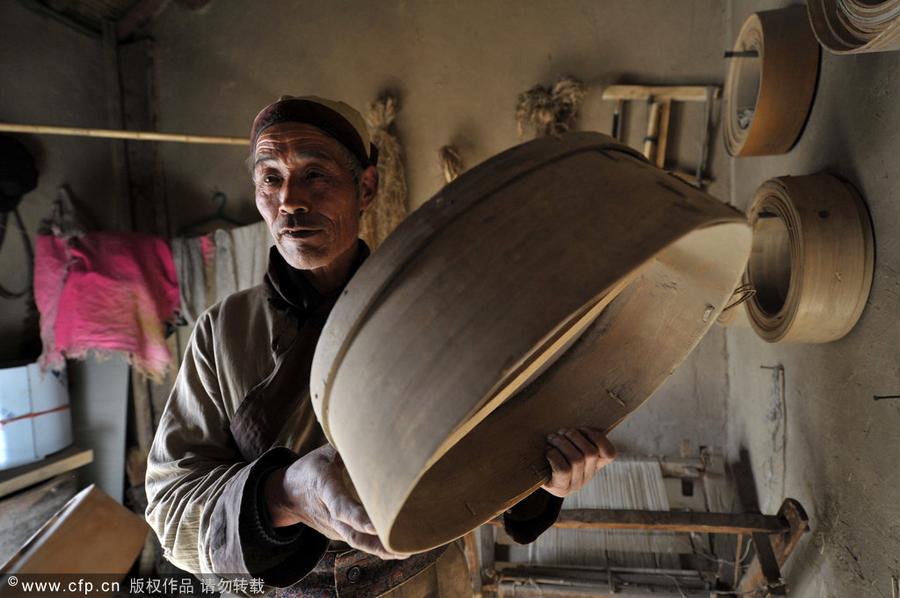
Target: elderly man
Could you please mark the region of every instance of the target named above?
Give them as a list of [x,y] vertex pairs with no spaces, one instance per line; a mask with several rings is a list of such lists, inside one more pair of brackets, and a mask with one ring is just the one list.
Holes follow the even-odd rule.
[[[319,333],[340,292],[370,251],[358,237],[359,217],[375,200],[378,185],[377,154],[361,116],[346,104],[315,98],[284,98],[262,109],[252,125],[250,159],[258,209],[274,239],[264,284],[227,297],[199,318],[151,450],[146,481],[148,498],[147,519],[160,538],[167,559],[187,571],[227,578],[240,576],[263,579],[267,589],[290,587],[283,596],[376,596],[388,593],[392,598],[465,595],[468,578],[458,546],[453,544],[418,555],[397,555],[385,549],[367,515],[355,497],[339,455],[327,443],[311,408],[308,385],[309,371]],[[580,488],[614,456],[614,449],[601,432],[588,428],[548,432],[547,456],[553,473],[548,483],[504,514],[505,529],[517,542],[531,542],[555,521],[564,496]]]

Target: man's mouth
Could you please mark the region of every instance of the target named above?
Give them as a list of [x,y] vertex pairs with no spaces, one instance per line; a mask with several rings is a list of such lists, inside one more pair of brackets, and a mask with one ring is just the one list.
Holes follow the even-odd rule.
[[282,230],[282,236],[292,239],[306,239],[322,233],[322,229],[316,228],[296,228],[290,229],[286,228]]

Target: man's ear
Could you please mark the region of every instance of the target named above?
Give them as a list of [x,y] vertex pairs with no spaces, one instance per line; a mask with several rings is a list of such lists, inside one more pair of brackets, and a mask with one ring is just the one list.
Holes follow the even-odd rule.
[[360,178],[360,190],[359,194],[360,206],[360,211],[363,212],[371,205],[377,195],[379,180],[377,168],[375,165],[366,167],[362,172]]

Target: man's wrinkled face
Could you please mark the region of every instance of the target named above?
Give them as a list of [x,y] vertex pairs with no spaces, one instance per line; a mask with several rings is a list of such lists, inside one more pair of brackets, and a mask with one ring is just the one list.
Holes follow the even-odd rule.
[[253,158],[253,176],[256,206],[269,228],[279,252],[290,265],[299,269],[309,270],[326,267],[355,244],[358,236],[361,205],[360,193],[344,148],[337,140],[311,125],[296,123],[282,123],[267,128],[258,137]]

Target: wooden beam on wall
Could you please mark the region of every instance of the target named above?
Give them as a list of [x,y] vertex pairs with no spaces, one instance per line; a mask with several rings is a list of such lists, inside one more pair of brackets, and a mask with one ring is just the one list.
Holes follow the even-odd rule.
[[[104,76],[107,105],[107,125],[112,129],[122,129],[122,103],[118,57],[118,46],[114,23],[106,21],[103,26],[103,35],[102,40]],[[113,192],[114,220],[114,227],[119,230],[128,230],[131,222],[131,216],[129,208],[126,169],[125,147],[123,142],[119,140],[110,140],[112,163],[112,175],[114,186]]]
[[[565,529],[604,529],[660,531],[666,532],[742,534],[750,534],[756,532],[772,533],[788,531],[789,525],[785,518],[751,513],[734,514],[726,513],[686,512],[603,509],[563,509],[553,527]],[[497,526],[503,525],[500,520],[492,520],[491,524]]]
[[[132,219],[130,225],[134,231],[163,236],[169,236],[169,216],[165,198],[163,170],[157,144],[134,141],[125,141],[128,189]],[[153,40],[145,39],[118,46],[122,104],[122,123],[127,130],[156,131],[158,126],[158,98],[156,60],[156,49]]]
[[115,25],[116,31],[116,36],[118,40],[124,40],[128,38],[138,30],[147,25],[164,10],[171,0],[138,0],[131,7],[122,17],[117,20]]

